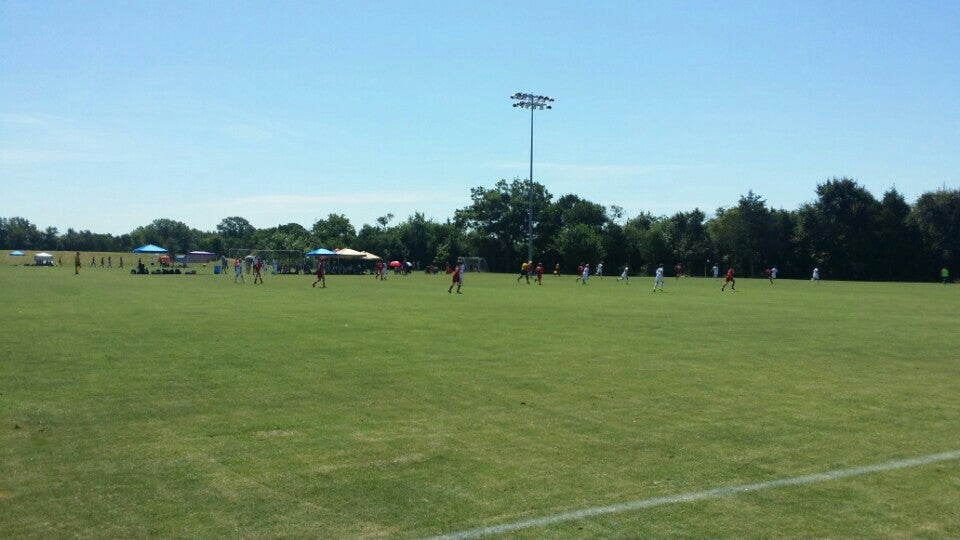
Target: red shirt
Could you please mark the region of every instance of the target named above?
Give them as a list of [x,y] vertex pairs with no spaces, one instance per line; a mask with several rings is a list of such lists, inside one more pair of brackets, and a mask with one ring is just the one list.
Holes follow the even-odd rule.
[[322,261],[318,261],[316,272],[317,276],[321,276],[321,278],[324,274],[323,264]]
[[728,280],[733,278],[734,276],[734,270],[731,266],[731,268],[729,268],[726,274],[726,277]]

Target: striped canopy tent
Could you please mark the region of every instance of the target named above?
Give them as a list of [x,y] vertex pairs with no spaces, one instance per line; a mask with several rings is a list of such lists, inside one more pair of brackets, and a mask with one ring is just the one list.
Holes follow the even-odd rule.
[[364,252],[363,260],[372,261],[380,260],[382,258],[381,257],[372,253],[366,252]]

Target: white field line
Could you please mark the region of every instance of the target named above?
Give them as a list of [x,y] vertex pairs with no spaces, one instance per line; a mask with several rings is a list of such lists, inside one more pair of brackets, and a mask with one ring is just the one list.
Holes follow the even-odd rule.
[[671,504],[697,501],[722,497],[748,492],[754,492],[789,486],[796,486],[828,481],[857,476],[931,464],[944,461],[960,459],[960,450],[947,452],[914,458],[802,476],[736,486],[715,488],[703,491],[595,507],[486,527],[482,527],[433,537],[427,540],[464,540],[525,529],[546,526],[569,521],[580,520],[600,515],[622,513]]

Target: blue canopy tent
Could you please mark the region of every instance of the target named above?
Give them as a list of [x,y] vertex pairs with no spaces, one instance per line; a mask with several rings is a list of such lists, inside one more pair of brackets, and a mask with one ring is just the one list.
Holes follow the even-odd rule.
[[16,250],[9,253],[9,256],[16,256],[20,257],[25,256],[24,252],[23,252],[19,250]]
[[150,253],[154,254],[167,253],[168,251],[161,247],[151,244],[147,244],[134,249],[132,253]]
[[336,252],[323,248],[319,248],[312,251],[306,253],[306,256],[336,256],[337,254]]

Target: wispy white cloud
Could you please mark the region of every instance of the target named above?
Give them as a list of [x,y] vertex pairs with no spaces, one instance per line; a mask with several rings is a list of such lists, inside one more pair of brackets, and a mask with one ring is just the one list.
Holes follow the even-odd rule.
[[[605,178],[630,177],[709,169],[710,165],[649,164],[608,164],[604,165],[547,163],[534,162],[535,171],[556,176],[585,179],[596,178]],[[493,165],[498,168],[519,171],[526,171],[529,166],[529,162],[516,162],[512,163],[497,163]]]
[[373,192],[358,192],[334,193],[323,195],[269,194],[241,197],[223,201],[203,203],[217,208],[252,209],[275,211],[322,207],[348,207],[378,205],[410,205],[443,202],[449,202],[453,200],[450,196],[434,192],[392,191],[379,191]]
[[65,150],[49,150],[18,148],[0,148],[0,165],[31,165],[47,163],[81,162],[92,163],[115,162],[124,161],[130,158],[116,154],[108,154],[100,152],[92,152]]
[[84,122],[71,118],[39,113],[0,113],[0,124],[6,127],[0,133],[0,165],[35,165],[65,163],[109,163],[134,160],[139,154],[131,148],[129,133],[108,129],[96,122]]
[[44,122],[43,117],[34,115],[15,113],[0,113],[0,123],[6,124],[25,125],[38,125]]

